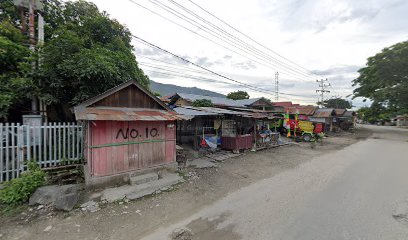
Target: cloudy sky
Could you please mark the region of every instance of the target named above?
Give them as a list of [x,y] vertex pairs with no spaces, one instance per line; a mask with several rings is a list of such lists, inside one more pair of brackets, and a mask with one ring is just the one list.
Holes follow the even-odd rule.
[[[252,97],[264,96],[273,99],[275,72],[279,72],[280,102],[289,100],[306,104],[316,102],[316,79],[328,78],[332,86],[326,97],[351,95],[353,89],[351,81],[358,76],[357,70],[365,65],[366,59],[386,47],[408,39],[408,0],[237,0],[142,0],[92,0],[97,6],[128,27],[133,34],[152,43],[198,64],[237,81],[269,91],[263,92],[255,91],[233,82],[204,72],[198,68],[179,61],[170,55],[134,40],[135,52],[141,67],[151,79],[158,82],[190,87],[199,87],[225,94],[237,90],[247,90]],[[208,14],[203,9],[225,21],[229,26]],[[352,102],[358,106],[364,106],[360,98]]]

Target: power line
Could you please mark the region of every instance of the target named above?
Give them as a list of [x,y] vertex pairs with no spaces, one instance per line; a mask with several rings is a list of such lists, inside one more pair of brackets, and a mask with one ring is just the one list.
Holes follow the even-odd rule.
[[[244,86],[250,89],[261,92],[271,95],[270,90],[261,88],[248,84],[239,81],[223,75],[204,67],[184,58],[180,56],[162,48],[139,37],[135,35],[132,35],[136,40],[146,45],[159,50],[172,56],[178,59],[188,63],[203,70],[211,73],[217,76],[236,83],[242,86]],[[279,93],[283,95],[294,96],[304,97],[306,96],[292,94],[284,93]]]
[[139,55],[136,57],[141,57],[146,59],[150,59],[149,60],[163,63],[176,66],[189,68],[189,67],[181,65],[178,65],[174,63],[166,61],[159,59],[157,59],[149,57],[143,55]]
[[[286,69],[288,65],[281,61],[262,51],[252,45],[248,43],[236,36],[230,33],[226,30],[216,25],[210,21],[202,17],[191,10],[172,0],[167,0],[191,15],[197,18],[228,37],[227,39],[230,38],[240,43],[240,46],[242,46],[246,49],[253,51],[257,54],[271,61],[278,62],[276,63],[283,65]],[[289,67],[290,70],[307,77],[310,77],[302,71],[299,71],[298,69],[291,67]],[[157,0],[153,0],[156,1],[157,3]],[[211,29],[208,30],[212,31]]]
[[[218,17],[214,14],[205,9],[201,6],[191,0],[188,1],[206,13],[219,21],[245,37],[260,46],[285,60],[290,63],[296,66],[306,72],[308,75],[320,77],[320,76],[303,67],[296,63],[286,58],[275,51],[260,43],[246,34],[231,25]],[[169,1],[191,14],[203,21],[222,32],[228,35],[242,43],[243,43],[250,46],[251,48],[259,52],[261,51],[256,48],[255,48],[249,44],[248,44],[235,36],[231,34],[227,31],[217,26],[211,22],[203,18],[187,8],[183,6],[172,0],[167,0]],[[330,86],[337,95],[337,92],[333,86],[334,85],[330,85]],[[283,64],[285,64],[286,63],[280,62],[282,61],[276,60]],[[267,54],[267,56],[271,56],[269,55]]]
[[[209,82],[207,81],[218,82],[224,84],[229,84],[229,83],[207,78],[201,77],[185,74],[179,74],[175,73],[158,71],[150,70],[146,70],[146,72],[150,74],[155,74],[170,77],[179,77],[188,79],[192,79],[202,81],[204,81]],[[314,101],[291,97],[290,99],[287,97],[283,97],[290,100],[296,100],[305,102],[310,103],[314,103]],[[265,93],[271,95],[273,95],[269,92],[262,92],[260,93]],[[261,91],[250,89],[257,92],[259,92]],[[237,86],[242,86],[238,84],[237,84]]]
[[[216,37],[226,43],[231,43],[231,40],[228,38],[232,38],[236,41],[238,41],[238,46],[235,41],[232,45],[243,52],[248,53],[257,58],[258,59],[262,59],[258,56],[265,58],[271,57],[268,60],[272,58],[277,61],[281,64],[286,64],[278,60],[263,52],[235,36],[231,34],[227,31],[219,27],[188,9],[172,0],[167,0],[190,14],[224,34],[228,36],[221,38],[216,35],[215,36]],[[192,25],[214,36],[214,35],[214,31],[202,24],[172,8],[156,0],[148,0],[152,3],[164,10],[183,20]],[[255,62],[268,67],[267,65],[235,51],[230,48],[196,32],[164,16],[132,0],[128,0],[131,2],[173,23],[220,46],[249,59]],[[224,21],[220,19],[213,14],[191,1],[189,1],[198,7],[236,31],[243,35],[252,41],[282,58],[303,69],[307,72],[308,75],[312,75],[310,71],[293,62],[288,59],[277,53],[271,49],[261,44]],[[295,68],[295,74],[303,74],[303,76],[310,76],[305,75]],[[279,67],[283,67],[293,72],[294,70],[284,65]],[[288,74],[294,76],[296,75],[290,74]],[[317,75],[313,73],[313,75]]]
[[[262,61],[265,61],[265,59],[276,62],[279,61],[271,57],[264,57],[265,53],[256,49],[254,49],[260,52],[255,53],[247,46],[254,48],[248,44],[244,42],[244,44],[235,42],[228,39],[231,36],[225,37],[225,31],[220,34],[215,32],[211,29],[206,26],[170,7],[162,3],[157,0],[147,0],[150,2],[181,19],[187,22],[205,32],[224,42],[232,45],[238,49],[253,56],[254,57]],[[300,76],[309,77],[303,73],[297,71],[278,62],[277,65],[285,68],[289,71]],[[219,31],[217,26],[212,24],[212,27]],[[176,4],[182,8],[187,9],[179,4],[171,1]],[[275,67],[277,66],[272,64],[268,62],[270,65]],[[250,58],[252,61],[256,61]],[[188,8],[187,10],[191,12]],[[239,41],[243,42],[242,40]],[[260,62],[257,63],[261,64]],[[261,52],[261,54],[258,53]],[[249,56],[244,56],[247,57]]]
[[264,45],[259,42],[228,23],[217,16],[191,0],[187,0],[197,7],[208,14],[216,19],[229,27],[242,35],[253,42],[260,46],[285,60],[290,63],[302,69],[311,75],[317,76],[319,76],[313,73],[309,70],[303,67],[291,60],[283,56],[275,51]]
[[[172,73],[180,73],[184,74],[184,72],[177,72],[177,70],[180,71],[184,71],[194,73],[209,75],[213,75],[211,73],[203,71],[197,70],[185,66],[181,66],[184,68],[172,67],[163,65],[147,63],[143,62],[139,62],[140,65],[143,66],[150,68],[163,70]],[[287,95],[294,96],[305,97],[307,97],[303,95],[299,95],[291,94],[287,93]],[[277,99],[276,98],[277,94],[276,93],[276,85],[275,88],[275,98],[277,102],[279,100]],[[218,80],[210,79],[208,80],[216,81]],[[229,84],[226,82],[221,82],[224,84]],[[270,94],[270,92],[262,92],[265,93]],[[157,61],[162,62],[164,61],[157,60]],[[172,65],[177,66],[179,65],[172,64]],[[269,89],[263,89],[270,91]],[[150,59],[154,60],[155,59],[149,58]],[[184,77],[187,75],[183,75]],[[191,74],[189,77],[192,76]],[[166,63],[170,64],[167,62],[166,62]],[[275,73],[278,74],[278,73],[279,72]]]
[[176,72],[174,71],[164,70],[160,71],[154,70],[147,70],[149,73],[158,74],[165,76],[180,77],[184,78],[191,79],[199,80],[209,82],[216,82],[224,84],[228,84],[228,83],[221,81],[213,79],[200,76],[196,76],[188,74]]
[[[184,78],[191,79],[199,80],[208,82],[208,81],[212,82],[216,82],[224,84],[229,84],[229,83],[222,81],[217,80],[203,77],[179,73],[172,71],[161,72],[161,71],[148,70],[150,73],[163,75],[164,76],[171,76],[180,77]],[[246,86],[247,88],[257,92],[259,92],[273,96],[274,95],[267,91],[261,91],[257,89],[250,87]],[[242,86],[242,84],[237,84],[238,86]]]
[[[178,65],[170,62],[157,59],[149,57],[142,55],[137,56],[140,57],[145,58],[150,60],[159,62],[164,63],[175,66],[179,67],[184,68],[191,71],[196,71],[200,73],[213,75],[211,73],[203,71],[196,70],[186,66],[182,65]],[[305,97],[312,98],[312,96],[301,95],[291,94],[289,95],[294,96]],[[155,65],[151,63],[147,63],[156,66],[163,66],[161,65]],[[145,63],[143,62],[138,62],[141,63]],[[279,74],[278,71],[277,73]]]
[[210,73],[203,71],[191,69],[183,68],[174,67],[162,65],[146,63],[142,62],[139,62],[140,65],[153,68],[161,68],[165,70],[169,69],[172,70],[184,71],[189,72],[201,74],[209,75]]
[[[259,61],[249,57],[232,49],[231,48],[213,40],[205,36],[190,29],[185,26],[178,23],[173,20],[154,11],[138,3],[133,0],[128,0],[132,3],[139,6],[148,11],[174,24],[185,29],[190,32],[203,38],[215,44],[224,48],[241,56],[249,59],[253,61],[266,67],[276,66],[268,62],[269,63],[263,63]],[[217,38],[230,45],[231,45],[231,43],[221,38],[216,34],[210,32],[206,29],[203,29],[202,25],[193,24],[191,20],[182,19],[184,18],[179,14],[181,13],[177,14],[174,13],[175,9],[169,10],[164,8],[170,8],[166,4],[165,7],[160,5],[164,5],[163,4],[159,2],[153,2],[152,0],[148,0],[152,3],[164,10],[183,20],[205,32]],[[300,78],[295,74],[291,73],[287,71],[281,71],[296,78]],[[248,51],[236,46],[236,44],[232,44],[233,45],[240,50],[246,53],[248,53]],[[259,57],[255,56],[257,59],[261,59]],[[254,56],[253,52],[251,55]]]
[[275,75],[275,101],[278,102],[279,102],[279,72],[276,72]]

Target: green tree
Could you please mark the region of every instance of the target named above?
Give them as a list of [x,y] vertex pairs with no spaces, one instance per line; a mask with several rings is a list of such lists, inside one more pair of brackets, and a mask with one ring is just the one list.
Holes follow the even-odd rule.
[[207,99],[196,99],[198,100],[194,100],[192,104],[195,107],[212,107],[214,106],[211,100]]
[[[334,98],[332,98],[324,101],[322,104],[324,107],[329,108],[330,108],[349,109],[353,107],[352,104],[352,102],[342,98],[338,97]],[[319,104],[321,104],[320,101]]]
[[390,118],[394,116],[393,112],[386,108],[380,104],[379,104],[375,102],[369,107],[363,107],[357,110],[357,114],[358,118],[370,123],[382,122],[382,123],[390,120]]
[[[2,67],[0,93],[0,114],[7,112],[3,106],[12,106],[18,100],[28,99],[29,95],[35,94],[49,105],[64,106],[70,107],[126,81],[135,79],[144,86],[148,88],[149,84],[149,79],[138,66],[135,55],[133,53],[134,49],[131,44],[132,36],[129,30],[117,21],[113,19],[105,12],[101,12],[94,4],[82,0],[76,1],[44,0],[45,44],[42,48],[37,50],[40,64],[37,70],[31,74],[23,73],[22,65],[30,54],[26,39],[21,40],[4,37],[3,32],[0,41],[0,52],[2,59],[11,59],[7,62],[1,62],[0,64],[8,64],[9,68]],[[21,26],[16,8],[13,5],[12,0],[5,0],[0,3],[0,18],[3,23],[6,19],[15,30],[19,30]],[[24,85],[33,89],[29,92],[18,89],[8,96],[3,94],[7,89],[14,88],[15,84],[22,81],[24,76],[29,83]],[[4,73],[3,69],[10,69]]]
[[227,96],[228,99],[237,100],[248,99],[250,98],[249,94],[245,91],[236,91],[234,92],[230,92]]
[[405,41],[384,49],[379,53],[372,57],[368,58],[366,66],[359,70],[359,77],[353,81],[353,86],[358,86],[354,91],[354,97],[362,97],[373,101],[373,105],[377,110],[379,105],[395,114],[401,114],[408,113],[408,41]]
[[13,0],[4,0],[0,1],[0,20],[1,22],[5,21],[9,21],[13,23],[13,25],[18,26],[20,26],[21,22],[20,21],[20,17],[15,6],[14,5]]
[[9,19],[3,19],[0,25],[0,119],[7,117],[9,111],[13,104],[18,103],[31,96],[35,87],[30,76],[31,69],[30,60],[31,51],[24,45],[25,41],[25,37],[21,34],[20,30],[15,27]]
[[94,4],[85,1],[63,2],[59,0],[49,0],[45,5],[45,13],[44,17],[47,24],[47,37],[45,46],[43,50],[43,64],[41,70],[41,75],[45,84],[43,91],[48,102],[53,103],[67,103],[75,105],[106,90],[126,81],[135,79],[148,88],[149,79],[138,66],[131,43],[132,36],[129,30],[104,12],[100,12]]

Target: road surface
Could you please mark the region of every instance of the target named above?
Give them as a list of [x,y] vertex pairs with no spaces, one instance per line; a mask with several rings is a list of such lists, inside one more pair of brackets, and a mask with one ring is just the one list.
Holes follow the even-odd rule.
[[246,239],[251,240],[260,239],[264,240],[277,239],[325,239],[365,239],[369,240],[382,239],[408,239],[408,150],[408,131],[391,127],[366,126],[374,131],[372,137],[335,152],[316,158],[297,167],[251,185],[233,193],[185,219],[170,226],[156,230],[143,238],[144,240],[159,239],[198,239],[202,240],[219,239],[227,240]]

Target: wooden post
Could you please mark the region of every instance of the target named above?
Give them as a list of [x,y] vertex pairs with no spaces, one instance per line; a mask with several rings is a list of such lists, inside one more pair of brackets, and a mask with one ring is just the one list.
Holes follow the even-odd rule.
[[329,119],[330,128],[330,132],[334,131],[333,130],[333,119],[334,118],[330,117],[329,117],[328,121]]
[[254,136],[254,149],[256,152],[257,148],[257,140],[256,125],[256,119],[254,119],[253,122],[254,130],[254,134],[253,132]]
[[197,126],[197,118],[199,117],[195,117],[194,120],[194,133],[193,146],[196,151],[198,149],[197,136],[198,131]]

